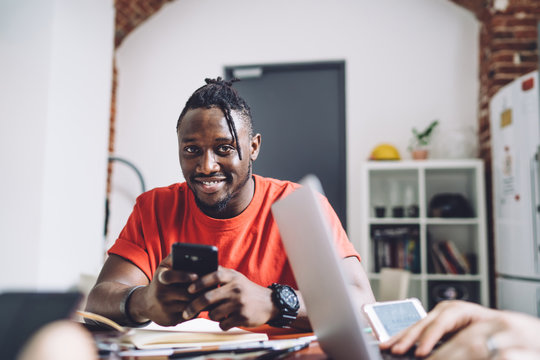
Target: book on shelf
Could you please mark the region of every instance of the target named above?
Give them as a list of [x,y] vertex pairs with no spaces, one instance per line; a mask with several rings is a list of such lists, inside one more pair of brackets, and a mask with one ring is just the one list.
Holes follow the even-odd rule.
[[142,328],[131,328],[123,327],[115,322],[103,316],[94,313],[82,311],[76,311],[82,318],[90,320],[113,330],[117,333],[115,339],[117,343],[134,346],[138,349],[181,348],[201,347],[231,345],[268,340],[268,335],[264,333],[251,332],[240,328],[234,328],[227,331],[220,330],[218,323],[204,318],[198,318],[181,323],[175,326],[169,327],[162,326],[152,323],[146,327]]
[[433,266],[433,270],[432,271],[437,274],[441,274],[446,273],[446,271],[440,259],[436,249],[432,246],[429,249],[429,251],[431,258]]
[[459,250],[453,241],[449,240],[442,241],[433,241],[431,244],[431,253],[433,266],[435,273],[458,274],[470,274],[471,272],[470,267],[464,255]]
[[458,274],[466,274],[470,273],[470,269],[468,264],[462,252],[458,250],[458,249],[454,242],[448,240],[442,242],[441,245],[443,248],[443,250],[448,257],[450,261],[455,267],[457,270]]
[[451,265],[446,256],[441,250],[438,242],[433,242],[431,248],[433,257],[432,259],[437,273],[449,274],[453,274],[457,273],[455,268]]
[[420,269],[419,234],[417,227],[405,226],[382,226],[373,229],[372,236],[375,265],[375,272],[379,272],[381,268],[387,267],[394,268],[398,268],[408,270],[414,273],[419,273]]

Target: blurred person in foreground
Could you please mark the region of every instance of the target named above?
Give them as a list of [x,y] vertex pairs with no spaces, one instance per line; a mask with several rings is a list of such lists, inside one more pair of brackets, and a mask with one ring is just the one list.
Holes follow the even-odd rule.
[[[431,360],[476,359],[517,359],[521,360],[540,359],[540,319],[532,316],[516,312],[490,309],[474,303],[456,300],[441,302],[423,319],[380,345],[381,350],[385,350],[395,354],[403,354],[416,345],[414,355],[421,357],[427,357]],[[440,346],[433,350],[441,339],[444,339]]]

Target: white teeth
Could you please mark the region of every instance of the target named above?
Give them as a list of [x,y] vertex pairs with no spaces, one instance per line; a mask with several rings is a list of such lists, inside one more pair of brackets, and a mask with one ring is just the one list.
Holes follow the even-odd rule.
[[203,184],[209,186],[214,185],[220,182],[218,181],[212,181],[210,182],[202,181]]

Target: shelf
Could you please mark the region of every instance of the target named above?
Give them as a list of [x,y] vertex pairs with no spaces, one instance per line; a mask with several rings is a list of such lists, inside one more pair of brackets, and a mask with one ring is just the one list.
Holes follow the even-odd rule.
[[[426,280],[443,281],[477,281],[482,280],[482,276],[473,274],[456,275],[452,274],[410,274],[410,281],[422,281]],[[375,280],[380,280],[380,273],[375,273],[371,272],[367,274],[369,278]]]
[[445,218],[426,218],[425,220],[426,224],[433,225],[474,225],[478,224],[481,220],[477,218],[451,218],[453,219]]
[[416,224],[423,223],[431,225],[475,225],[479,223],[481,219],[475,218],[437,218],[427,217],[405,218],[407,217],[397,218],[387,217],[383,218],[379,218],[369,217],[368,222],[372,224]]
[[451,274],[428,274],[426,275],[425,275],[427,280],[432,280],[459,281],[478,281],[482,280],[482,275],[470,274],[457,275]]
[[416,218],[369,218],[368,221],[373,224],[416,224],[420,222],[420,220],[417,216]]
[[474,159],[441,159],[437,160],[408,160],[386,161],[369,161],[365,163],[373,170],[388,170],[386,171],[408,169],[412,170],[435,169],[469,169],[474,167],[482,160]]
[[[409,295],[420,299],[429,311],[446,293],[450,297],[454,289],[465,289],[463,299],[488,305],[487,250],[483,161],[476,159],[463,160],[446,160],[367,162],[362,166],[362,199],[364,199],[362,225],[364,237],[360,247],[362,259],[376,296],[380,280],[378,270],[384,267],[397,267],[411,270]],[[413,212],[419,216],[395,217],[396,211],[400,211],[406,215]],[[473,217],[455,217],[461,215],[473,215]],[[435,214],[440,217],[427,216]]]

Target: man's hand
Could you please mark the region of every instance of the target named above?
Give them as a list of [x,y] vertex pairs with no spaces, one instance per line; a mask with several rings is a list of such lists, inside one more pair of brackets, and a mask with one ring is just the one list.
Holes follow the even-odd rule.
[[208,310],[210,319],[219,322],[222,329],[227,330],[236,326],[253,327],[263,325],[277,314],[271,298],[271,290],[254,283],[237,271],[221,267],[216,272],[206,275],[193,283],[187,289],[189,296],[197,296],[183,311],[183,319],[187,320],[196,316],[199,312]]
[[153,278],[149,285],[134,293],[133,297],[130,301],[130,307],[133,318],[138,321],[142,319],[150,319],[156,323],[163,326],[173,326],[185,320],[182,317],[182,313],[188,304],[193,300],[194,296],[187,291],[187,287],[194,281],[198,279],[197,274],[172,270],[172,256],[168,255],[160,264],[156,270]]
[[429,359],[433,360],[490,359],[494,358],[523,360],[540,358],[540,345],[537,340],[540,333],[540,320],[532,316],[508,311],[493,311],[493,318],[476,322],[461,331],[435,351]]
[[488,309],[472,302],[457,301],[444,301],[440,303],[424,318],[380,345],[382,350],[391,349],[391,353],[403,354],[415,344],[418,344],[414,355],[422,357],[427,356],[432,350],[437,343],[444,335],[453,333],[468,326],[473,323],[492,318],[494,314],[494,310]]

